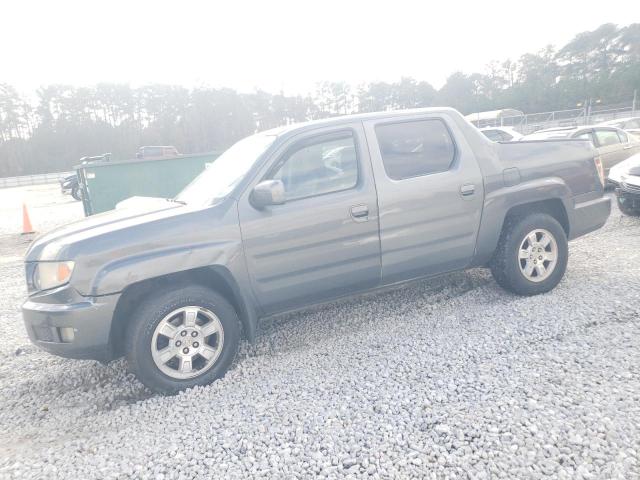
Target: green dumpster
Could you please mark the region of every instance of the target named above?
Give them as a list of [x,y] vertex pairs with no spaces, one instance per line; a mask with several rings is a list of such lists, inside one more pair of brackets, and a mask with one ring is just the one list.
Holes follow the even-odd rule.
[[187,184],[203,171],[207,163],[211,163],[219,156],[219,152],[212,152],[203,154],[185,155],[154,160],[147,160],[139,159],[120,161],[97,161],[79,165],[75,167],[82,190],[84,211],[87,216],[114,209],[117,203],[125,199],[135,196],[171,198],[181,191]]

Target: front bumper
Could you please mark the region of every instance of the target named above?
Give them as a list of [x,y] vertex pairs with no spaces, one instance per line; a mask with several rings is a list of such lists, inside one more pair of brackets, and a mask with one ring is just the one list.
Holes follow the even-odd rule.
[[636,209],[640,210],[640,186],[628,183],[623,182],[619,184],[615,190],[616,195],[619,203],[622,203],[626,206],[632,209]]
[[606,223],[611,211],[611,199],[607,196],[602,196],[594,199],[575,204],[571,215],[570,236],[570,240],[591,232],[600,228]]
[[[29,298],[22,306],[23,317],[28,334],[32,342],[43,350],[62,357],[81,359],[92,359],[105,362],[114,359],[114,352],[110,340],[110,330],[119,294],[96,297],[82,297],[69,285],[51,292]],[[72,328],[74,338],[70,339],[68,333]]]

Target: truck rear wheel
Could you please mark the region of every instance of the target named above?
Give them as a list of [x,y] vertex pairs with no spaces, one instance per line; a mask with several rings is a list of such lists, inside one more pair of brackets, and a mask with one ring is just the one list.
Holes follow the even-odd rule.
[[145,386],[158,393],[170,394],[198,385],[206,385],[223,376],[230,366],[236,354],[240,338],[240,323],[234,308],[217,292],[201,286],[189,286],[169,291],[163,291],[149,297],[139,306],[125,335],[127,361],[130,369]]
[[534,295],[546,292],[554,288],[562,278],[566,269],[568,257],[568,243],[564,229],[555,218],[547,214],[535,213],[521,219],[509,218],[505,223],[498,246],[491,263],[491,270],[494,278],[499,285],[509,291],[522,295]]

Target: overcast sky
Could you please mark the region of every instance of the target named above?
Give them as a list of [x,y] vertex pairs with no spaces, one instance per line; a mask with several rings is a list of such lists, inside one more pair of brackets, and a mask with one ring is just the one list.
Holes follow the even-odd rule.
[[98,2],[58,0],[50,1],[7,0],[2,6],[0,29],[2,52],[0,59],[0,82],[11,83],[24,94],[50,82],[89,86],[98,82],[122,82],[136,86],[148,83],[180,84],[189,87],[204,85],[216,87],[227,86],[246,93],[256,89],[293,94],[313,92],[317,82],[325,80],[344,80],[352,84],[379,80],[394,81],[405,75],[428,81],[439,88],[452,71],[483,71],[486,64],[493,60],[515,59],[525,52],[535,52],[548,44],[563,45],[579,32],[610,22],[622,25],[640,21],[640,0],[596,2],[558,0],[512,1],[410,1],[398,0],[376,1],[319,0],[315,1],[174,1],[106,0]]

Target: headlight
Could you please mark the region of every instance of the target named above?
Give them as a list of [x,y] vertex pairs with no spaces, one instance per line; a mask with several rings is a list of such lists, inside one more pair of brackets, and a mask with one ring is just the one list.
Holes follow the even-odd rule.
[[37,264],[33,274],[33,285],[38,290],[47,290],[64,284],[68,282],[73,271],[74,265],[74,261],[66,261],[62,262],[42,262]]

